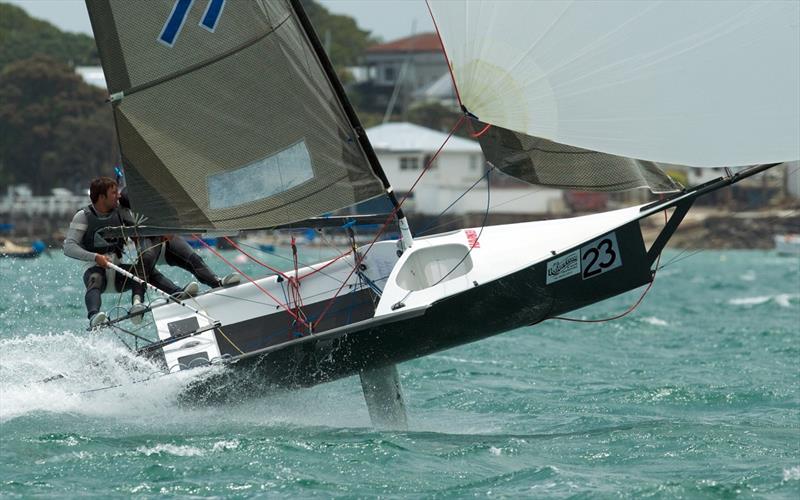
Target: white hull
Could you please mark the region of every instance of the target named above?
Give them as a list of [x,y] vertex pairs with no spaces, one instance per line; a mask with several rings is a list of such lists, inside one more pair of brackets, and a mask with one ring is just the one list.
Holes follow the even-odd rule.
[[[613,230],[644,215],[639,206],[611,212],[574,218],[467,229],[416,239],[413,246],[398,257],[396,243],[389,241],[377,243],[368,252],[362,263],[362,273],[381,293],[374,308],[347,321],[342,312],[327,311],[326,318],[338,313],[338,320],[319,329],[315,328],[314,333],[363,320],[407,316],[410,311],[425,310],[435,303],[551,259],[555,263],[551,269],[552,283],[581,272],[582,265],[569,253],[557,260],[552,257],[602,235],[614,234]],[[277,329],[276,338],[264,339],[268,332],[253,336],[248,342],[233,342],[235,348],[220,348],[218,335],[212,330],[175,342],[164,348],[165,361],[171,371],[222,358],[224,351],[233,356],[288,342],[307,333],[299,324],[294,334],[290,330],[286,307],[293,310],[298,305],[285,299],[290,296],[288,281],[274,275],[227,289],[220,289],[194,298],[190,304],[221,324],[219,331],[225,336],[239,325],[250,324],[257,328],[269,317],[282,316]],[[322,268],[327,262],[299,269],[302,305],[325,304],[342,287],[339,297],[370,289],[366,282],[353,272],[353,256],[347,256],[304,279],[304,275]],[[210,323],[182,306],[171,304],[153,308],[153,312],[160,340],[170,339],[180,321],[198,318],[193,328],[211,327]],[[600,268],[618,248],[613,246],[601,249],[605,253],[592,270],[599,273],[625,266],[625,255],[618,255],[614,267]],[[291,279],[295,276],[294,270],[286,273]],[[308,320],[314,321],[319,318],[309,315]],[[179,333],[193,330],[177,328]],[[611,245],[618,245],[615,238]]]

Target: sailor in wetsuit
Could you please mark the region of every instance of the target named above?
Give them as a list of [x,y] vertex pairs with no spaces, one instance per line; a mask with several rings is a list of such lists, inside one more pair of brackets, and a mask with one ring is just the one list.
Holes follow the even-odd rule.
[[[93,180],[90,185],[90,196],[91,204],[77,212],[71,222],[64,242],[63,249],[65,255],[88,263],[83,278],[86,287],[85,302],[91,327],[95,327],[107,321],[106,313],[100,311],[102,293],[111,284],[117,292],[132,290],[132,306],[130,313],[142,312],[145,308],[142,302],[144,286],[113,272],[113,284],[109,282],[107,274],[109,261],[119,265],[125,243],[124,238],[104,239],[98,232],[105,227],[123,226],[130,222],[119,208],[119,195],[116,182],[108,177],[100,177]],[[132,265],[120,265],[128,271],[135,272]]]
[[[143,304],[144,286],[110,271],[113,281],[109,278],[107,266],[109,261],[119,265],[125,243],[125,238],[105,239],[98,233],[102,228],[129,225],[133,225],[133,220],[130,211],[119,206],[120,195],[116,181],[107,177],[100,177],[91,182],[90,189],[91,204],[77,212],[70,225],[64,244],[64,252],[67,256],[90,263],[84,274],[84,282],[86,286],[85,300],[91,327],[96,327],[107,320],[107,315],[101,311],[101,295],[105,290],[119,292],[132,290],[132,308],[128,311],[132,316],[131,320],[138,325],[142,320],[142,312],[146,309]],[[155,267],[155,260],[142,259],[134,265],[119,266],[146,281],[158,280],[161,289],[182,299],[195,294],[199,288],[196,282],[191,282],[186,287],[181,288],[159,273]]]

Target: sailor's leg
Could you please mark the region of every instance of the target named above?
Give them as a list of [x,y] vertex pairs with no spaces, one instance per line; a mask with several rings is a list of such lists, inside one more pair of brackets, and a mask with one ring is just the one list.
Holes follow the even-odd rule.
[[86,287],[85,300],[88,315],[87,317],[91,319],[94,315],[100,311],[101,305],[101,295],[106,286],[105,270],[98,266],[93,266],[85,271],[83,278]]
[[[132,290],[131,299],[132,306],[128,312],[131,316],[131,321],[136,325],[140,324],[143,320],[143,313],[146,309],[144,302],[144,298],[145,286],[137,281],[127,278],[119,273],[115,273],[114,284],[118,292]],[[120,267],[133,275],[136,272],[135,265],[129,264],[121,264]]]
[[141,242],[139,258],[134,265],[134,274],[165,292],[171,294],[181,291],[182,289],[159,271],[156,266],[158,260],[163,247],[163,243],[151,238],[144,238]]
[[399,377],[396,365],[393,364],[385,367],[360,372],[361,385],[372,423],[376,428],[387,429],[404,430],[408,428],[406,411]]
[[[134,297],[138,297],[140,300],[143,298],[145,290],[145,286],[133,280],[126,277],[119,273],[115,273],[115,287],[118,292],[122,292],[130,290],[132,293],[132,302],[135,302]],[[121,264],[118,266],[130,273],[135,274],[135,266],[130,264]]]
[[202,283],[212,288],[220,287],[220,280],[204,261],[191,247],[182,237],[176,235],[166,242],[165,261],[171,266],[177,266],[191,273]]

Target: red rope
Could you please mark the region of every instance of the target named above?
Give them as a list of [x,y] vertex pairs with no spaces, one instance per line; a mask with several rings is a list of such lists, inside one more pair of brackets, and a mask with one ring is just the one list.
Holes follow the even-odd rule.
[[267,290],[262,287],[246,274],[210,246],[201,238],[195,234],[192,234],[193,238],[200,242],[205,248],[209,249],[212,253],[223,261],[257,287],[261,291],[267,295],[281,307],[285,309],[295,320],[300,322],[307,326],[309,325],[302,319],[297,316],[287,305],[282,303]]
[[354,251],[350,250],[346,252],[339,255],[335,258],[321,266],[317,268],[312,268],[312,271],[299,277],[298,279],[301,280],[306,278],[316,273],[321,271],[334,263],[344,257],[351,254]]
[[[651,281],[636,302],[632,306],[622,313],[612,317],[600,319],[589,320],[563,317],[553,317],[552,319],[574,322],[585,323],[598,323],[616,320],[621,318],[627,315],[637,308],[641,303],[646,295],[652,287],[655,281],[656,275],[660,261],[661,253],[659,254],[656,261],[655,268],[653,272],[653,276]],[[667,213],[665,209],[664,214],[666,224],[667,217]]]
[[460,107],[464,108],[464,105],[461,99],[458,87],[455,80],[454,74],[452,68],[451,62],[448,56],[437,24],[432,12],[429,2],[426,0],[426,5],[434,26],[438,40],[445,58],[448,67],[448,71],[450,75],[454,90]]
[[281,271],[274,268],[264,263],[252,256],[241,248],[232,240],[226,236],[225,238],[226,242],[251,260],[255,263],[258,264],[279,275],[285,279],[289,279],[287,275]]
[[491,126],[491,124],[486,124],[484,128],[480,131],[476,133],[472,133],[471,136],[474,138],[478,138],[482,136],[486,131],[488,131]]

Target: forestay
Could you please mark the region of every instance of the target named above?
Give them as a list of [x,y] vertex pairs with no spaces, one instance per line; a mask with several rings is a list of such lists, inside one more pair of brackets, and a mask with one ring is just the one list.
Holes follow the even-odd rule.
[[[627,158],[704,167],[733,166],[794,160],[800,156],[800,1],[697,1],[691,2],[619,1],[590,2],[560,1],[511,2],[495,0],[429,0],[463,106],[482,121],[500,129],[495,140],[522,153],[573,147]],[[553,143],[531,144],[537,137]],[[564,154],[564,167],[573,159]],[[490,150],[486,157],[500,161]]]
[[204,227],[220,229],[240,229],[275,226],[313,217],[382,194],[384,188],[374,172],[298,17],[287,1],[182,0],[149,2],[122,0],[86,0],[108,85],[114,101],[114,112],[130,198],[135,210],[148,217],[148,224],[175,227]]

